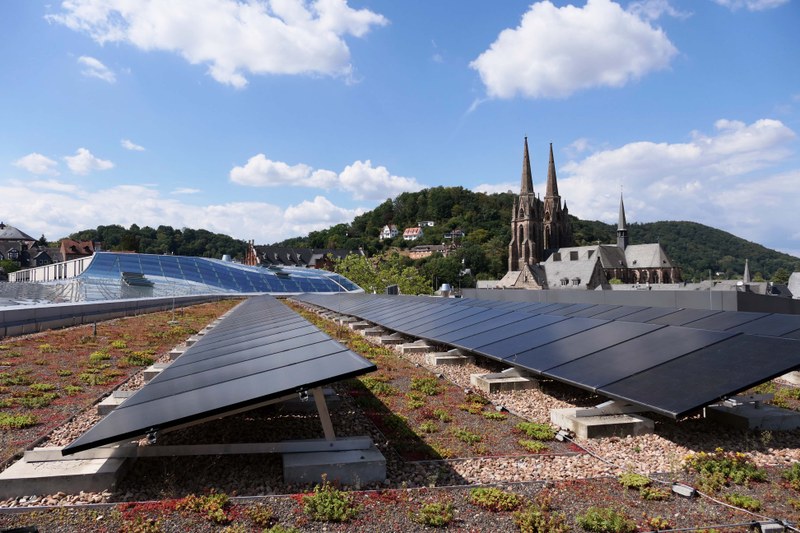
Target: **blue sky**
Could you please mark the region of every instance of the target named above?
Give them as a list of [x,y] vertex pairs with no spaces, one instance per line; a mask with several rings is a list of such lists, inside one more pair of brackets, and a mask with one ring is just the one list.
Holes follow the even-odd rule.
[[553,142],[561,195],[577,217],[615,222],[621,187],[624,191],[628,222],[692,219],[800,257],[800,38],[800,4],[795,0],[669,0],[542,2],[455,0],[420,1],[338,0],[73,0],[49,3],[32,0],[4,0],[0,12],[0,219],[29,233],[55,239],[81,229],[110,224],[203,228],[266,244],[346,221],[401,192],[442,185],[489,191],[518,190],[524,135],[529,137],[535,189],[543,194],[549,142]]

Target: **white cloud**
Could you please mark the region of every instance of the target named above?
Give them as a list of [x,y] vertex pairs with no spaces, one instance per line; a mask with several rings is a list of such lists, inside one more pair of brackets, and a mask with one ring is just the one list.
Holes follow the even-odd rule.
[[188,204],[173,196],[163,196],[157,189],[140,185],[123,185],[94,190],[84,189],[74,185],[59,184],[53,181],[34,181],[10,180],[5,183],[0,182],[0,199],[15,205],[25,205],[27,225],[20,228],[30,233],[44,234],[53,239],[64,237],[73,232],[102,225],[119,224],[127,227],[133,224],[155,227],[162,224],[178,228],[186,227],[224,233],[239,239],[255,239],[257,243],[271,243],[343,222],[347,222],[364,211],[360,209],[349,210],[338,207],[322,197],[285,208],[265,202],[235,202],[207,205]]
[[232,169],[229,174],[230,179],[236,184],[263,187],[284,185],[295,186],[308,185],[312,174],[312,169],[308,165],[302,164],[292,165],[279,161],[272,161],[261,153],[250,158],[244,166],[237,166]]
[[354,198],[359,200],[368,199],[378,200],[392,198],[401,193],[417,191],[423,188],[415,179],[392,175],[385,166],[372,167],[371,160],[363,161],[357,161],[350,165],[346,166],[339,176],[342,188],[352,193]]
[[192,188],[176,188],[169,194],[178,195],[187,195],[200,193],[201,191],[200,189]]
[[726,7],[734,11],[744,7],[749,11],[759,11],[769,9],[776,8],[788,3],[790,0],[712,0],[716,3],[724,7]]
[[145,151],[145,148],[135,143],[128,139],[121,139],[121,146],[127,150],[134,151]]
[[80,56],[77,61],[85,68],[81,72],[84,76],[97,78],[112,84],[116,81],[116,77],[113,71],[112,71],[97,59],[89,56]]
[[480,192],[488,194],[511,192],[515,194],[519,194],[519,183],[503,182],[504,183],[482,184],[476,186],[471,189],[475,192]]
[[258,154],[249,159],[245,166],[236,166],[229,173],[230,181],[241,185],[263,187],[286,186],[299,186],[326,189],[336,188],[349,192],[357,200],[374,199],[384,199],[395,196],[403,192],[420,190],[424,187],[414,179],[394,175],[384,166],[373,167],[371,161],[356,161],[347,167],[340,173],[324,169],[315,170],[304,164],[290,165],[280,161],[272,161],[263,154]]
[[626,10],[646,20],[656,20],[665,14],[677,18],[684,19],[689,17],[690,13],[681,11],[674,7],[669,0],[638,0],[629,4]]
[[158,0],[65,0],[61,6],[63,11],[46,18],[90,36],[99,43],[125,43],[146,51],[160,50],[176,53],[192,64],[208,64],[208,73],[219,82],[241,88],[247,84],[246,74],[298,74],[309,73],[348,77],[352,71],[349,49],[343,38],[348,35],[361,38],[374,26],[388,25],[388,20],[381,15],[365,9],[352,9],[345,0],[317,0],[310,2],[287,0],[253,0],[246,2],[231,0],[172,0],[165,2]]
[[323,196],[317,196],[311,201],[306,200],[295,206],[291,206],[286,209],[284,216],[284,222],[291,230],[294,235],[305,235],[312,231],[317,231],[338,224],[352,221],[354,217],[364,212],[363,209],[347,209],[336,206]]
[[783,172],[771,170],[791,155],[790,146],[797,135],[780,121],[762,118],[749,125],[738,121],[720,120],[715,123],[715,133],[710,135],[695,131],[690,134],[691,141],[678,143],[641,141],[629,143],[618,148],[597,151],[580,160],[567,162],[559,170],[559,186],[562,196],[568,200],[571,213],[583,219],[598,219],[611,222],[617,218],[619,186],[624,186],[626,211],[630,222],[644,222],[660,220],[692,220],[729,231],[757,242],[775,242],[777,236],[786,236],[785,228],[796,226],[796,206],[800,204],[800,171]]
[[34,152],[23,157],[13,162],[14,166],[21,168],[33,174],[40,175],[45,175],[56,176],[60,173],[56,170],[57,162],[41,154]]
[[570,5],[558,9],[549,1],[535,2],[523,16],[518,28],[502,30],[493,44],[469,65],[478,71],[490,97],[508,99],[518,95],[530,98],[564,98],[579,90],[600,86],[620,87],[650,72],[666,68],[677,51],[662,30],[654,27],[640,15],[623,10],[620,5],[609,0],[588,0],[583,9]]
[[65,156],[64,158],[69,168],[74,174],[85,175],[96,170],[105,170],[113,168],[114,164],[108,160],[103,160],[96,157],[86,148],[79,148],[74,156]]

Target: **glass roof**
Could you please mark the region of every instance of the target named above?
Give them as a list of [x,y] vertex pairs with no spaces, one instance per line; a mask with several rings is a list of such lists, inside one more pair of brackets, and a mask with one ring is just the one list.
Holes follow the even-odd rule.
[[97,252],[84,272],[77,278],[85,284],[102,286],[106,289],[119,285],[123,293],[120,297],[157,296],[168,294],[186,294],[214,292],[283,294],[361,292],[362,288],[337,273],[317,269],[289,268],[280,269],[249,266],[215,259],[195,257],[106,252]]

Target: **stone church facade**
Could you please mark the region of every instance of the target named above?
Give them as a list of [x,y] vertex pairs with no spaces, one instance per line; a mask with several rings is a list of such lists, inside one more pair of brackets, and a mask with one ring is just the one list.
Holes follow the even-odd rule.
[[610,288],[609,281],[615,279],[623,283],[676,283],[680,281],[680,269],[672,263],[660,244],[630,245],[623,201],[621,196],[616,244],[601,244],[589,246],[574,246],[568,208],[559,196],[552,144],[550,150],[545,196],[543,201],[534,192],[527,139],[525,137],[520,194],[513,204],[509,250],[508,273],[498,282],[498,287],[532,289],[583,289]]

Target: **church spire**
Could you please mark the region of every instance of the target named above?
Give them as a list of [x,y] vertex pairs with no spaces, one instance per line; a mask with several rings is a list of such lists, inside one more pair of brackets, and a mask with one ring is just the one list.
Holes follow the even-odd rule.
[[531,168],[528,148],[527,135],[524,141],[524,151],[521,183],[520,196],[528,195],[534,193]]
[[548,169],[546,191],[545,198],[552,197],[558,197],[559,195],[558,191],[556,173],[553,154],[553,148],[552,143],[550,143],[549,164]]
[[743,278],[743,282],[746,283],[751,283],[751,278],[749,266],[749,259],[746,259],[744,270]]
[[628,236],[624,205],[622,193],[620,195],[619,216],[617,232],[617,246],[624,250],[628,245]]

